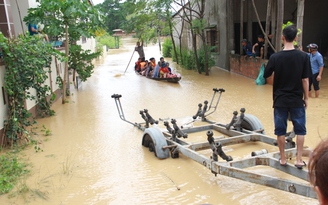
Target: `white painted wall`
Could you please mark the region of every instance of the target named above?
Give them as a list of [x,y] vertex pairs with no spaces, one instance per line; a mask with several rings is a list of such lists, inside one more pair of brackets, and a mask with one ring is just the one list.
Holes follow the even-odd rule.
[[[1,97],[0,104],[0,128],[1,128],[5,127],[3,125],[4,120],[8,119],[7,118],[7,107],[8,109],[7,103],[5,106],[3,96],[2,89],[0,91],[1,92],[0,97],[1,95],[0,99]],[[4,86],[4,72],[5,68],[4,66],[0,66],[0,87],[2,88]]]
[[[22,32],[27,32],[27,25],[23,21],[24,16],[26,16],[29,8],[33,8],[37,6],[36,0],[17,0],[19,5],[16,4],[16,0],[7,0],[10,2],[15,31],[15,36],[24,33]],[[52,91],[54,92],[60,88],[56,83],[57,71],[54,56],[51,65],[51,73],[45,83],[50,86],[51,83]],[[4,120],[7,119],[7,105],[4,104],[2,93],[0,95],[2,99],[0,99],[0,129],[4,128]],[[96,49],[96,42],[94,38],[90,38],[92,39],[87,39],[86,44],[81,41],[76,42],[85,50],[89,49],[94,53]],[[3,87],[4,83],[4,79],[5,67],[0,65],[0,87]],[[59,74],[63,79],[64,73],[65,63],[58,61]],[[36,105],[35,101],[27,100],[26,103],[27,109],[31,109]],[[36,91],[33,89],[28,90],[34,95],[36,94]],[[61,50],[61,52],[65,52],[65,50]],[[22,25],[21,20],[23,23],[23,29]],[[0,88],[0,92],[2,92],[1,90]]]

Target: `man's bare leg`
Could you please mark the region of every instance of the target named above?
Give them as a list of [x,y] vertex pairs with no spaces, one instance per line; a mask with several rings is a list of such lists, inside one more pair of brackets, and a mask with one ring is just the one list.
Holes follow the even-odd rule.
[[315,93],[315,97],[318,98],[319,96],[319,90],[316,90]]
[[263,59],[264,54],[264,50],[265,49],[261,48],[260,53],[260,58]]
[[297,145],[297,150],[296,161],[296,165],[304,165],[302,158],[303,149],[304,143],[304,135],[297,135],[296,143]]
[[286,161],[285,150],[285,135],[281,135],[283,136],[277,136],[277,140],[280,154],[280,163],[282,164],[286,164],[287,160]]

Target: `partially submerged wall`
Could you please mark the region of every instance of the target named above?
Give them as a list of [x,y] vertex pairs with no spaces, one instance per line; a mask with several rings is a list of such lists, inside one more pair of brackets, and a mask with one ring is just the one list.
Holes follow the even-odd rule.
[[[234,73],[242,75],[250,78],[255,79],[258,77],[262,63],[267,63],[267,60],[262,59],[258,58],[251,58],[235,54],[231,54],[230,57],[230,71]],[[266,81],[267,84],[272,84],[272,77],[269,77]]]

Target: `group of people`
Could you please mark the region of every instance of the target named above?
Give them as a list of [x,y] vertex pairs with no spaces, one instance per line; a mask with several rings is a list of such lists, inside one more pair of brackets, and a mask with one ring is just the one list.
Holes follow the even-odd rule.
[[143,41],[140,45],[140,42],[137,42],[135,49],[136,52],[138,52],[139,56],[138,60],[135,64],[135,71],[144,76],[154,78],[174,78],[178,77],[177,74],[172,73],[172,69],[170,67],[168,62],[165,62],[164,57],[159,58],[161,60],[156,63],[155,57],[151,57],[148,62],[148,60],[145,60],[145,56],[143,48]]
[[[306,109],[309,103],[308,100],[311,81],[313,82],[317,98],[319,95],[319,84],[323,70],[322,56],[317,52],[318,46],[315,44],[310,44],[307,46],[309,53],[304,52],[299,49],[295,49],[293,43],[297,35],[297,28],[293,25],[284,28],[282,38],[284,45],[284,49],[276,53],[272,54],[265,68],[264,77],[268,79],[274,72],[273,87],[273,99],[275,134],[277,138],[280,155],[280,166],[287,166],[287,158],[285,154],[285,138],[288,119],[292,122],[294,131],[297,136],[296,140],[297,148],[295,167],[302,170],[306,164],[302,159],[304,140],[306,133]],[[310,157],[308,166],[310,182],[314,187],[321,205],[328,205],[328,177],[327,173],[328,167],[328,141],[327,139],[320,142],[313,151]]]
[[143,62],[143,59],[139,57],[137,62],[135,64],[135,71],[144,76],[154,78],[174,78],[178,76],[171,71],[173,70],[169,67],[169,63],[164,61],[164,58],[162,57],[159,59],[161,60],[156,63],[155,57],[150,58],[148,62],[148,60],[144,60]]
[[[323,56],[318,52],[318,45],[314,43],[312,43],[307,46],[308,50],[308,55],[310,59],[310,63],[312,72],[312,74],[309,78],[309,97],[312,97],[311,91],[313,86],[315,93],[315,97],[319,97],[319,91],[320,89],[319,84],[323,71],[324,64],[323,60]],[[246,56],[251,57],[263,58],[264,54],[264,45],[265,40],[263,35],[259,35],[258,38],[258,42],[256,43],[252,46],[251,45],[247,40],[248,39],[243,39],[241,42],[243,49],[245,55],[246,53]],[[268,46],[268,60],[270,57],[274,52],[271,46]],[[272,35],[268,35],[269,39],[272,39]]]
[[[259,34],[257,39],[258,39],[256,43],[255,43],[252,47],[250,43],[247,39],[243,39],[241,42],[242,47],[245,55],[248,57],[260,58],[263,59],[264,57],[264,52],[265,40],[263,35],[261,34]],[[270,58],[270,57],[274,52],[273,48],[269,45],[268,46],[268,50],[267,57]],[[272,34],[268,35],[269,40],[272,39]]]

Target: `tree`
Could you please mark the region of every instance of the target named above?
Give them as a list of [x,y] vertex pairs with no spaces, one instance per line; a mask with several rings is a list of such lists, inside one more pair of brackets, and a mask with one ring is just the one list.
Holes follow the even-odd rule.
[[[2,50],[4,65],[5,65],[4,88],[8,97],[8,116],[4,123],[4,141],[0,143],[0,145],[7,144],[15,145],[19,139],[30,140],[30,132],[27,128],[37,122],[32,119],[32,114],[27,110],[25,104],[26,100],[35,100],[38,108],[39,114],[43,116],[48,115],[53,115],[54,111],[50,109],[50,105],[53,99],[55,94],[51,92],[50,86],[46,85],[45,82],[48,77],[52,56],[56,56],[59,52],[53,49],[51,45],[46,43],[38,35],[30,36],[25,36],[21,35],[16,38],[6,38],[0,31],[0,46]],[[31,89],[35,89],[36,95],[29,91]]]
[[208,49],[209,51],[206,41],[206,36],[204,30],[206,26],[207,22],[204,18],[205,6],[206,1],[204,0],[195,0],[186,2],[185,0],[173,0],[174,3],[182,8],[182,11],[178,14],[181,19],[185,22],[189,24],[190,32],[191,30],[192,40],[193,50],[195,57],[197,69],[199,73],[201,73],[200,64],[198,57],[196,36],[198,35],[202,41],[202,45],[204,52],[205,61],[204,62],[205,75],[209,75],[209,63],[208,65],[209,58],[209,54]]
[[125,24],[128,11],[126,8],[124,8],[125,3],[120,3],[120,0],[105,0],[103,3],[96,5],[96,8],[100,10],[104,15],[104,21],[105,29],[109,34],[113,34],[113,30],[116,29],[120,28]]
[[30,8],[28,11],[28,15],[23,19],[27,23],[40,23],[45,25],[44,31],[51,37],[65,38],[65,55],[66,57],[64,74],[63,80],[59,75],[62,85],[62,103],[64,104],[66,101],[66,91],[68,75],[69,63],[68,61],[70,45],[74,44],[78,40],[83,36],[87,38],[95,37],[97,31],[99,31],[102,26],[102,16],[97,10],[97,9],[90,5],[88,0],[37,0],[38,3],[41,3],[35,8]]

